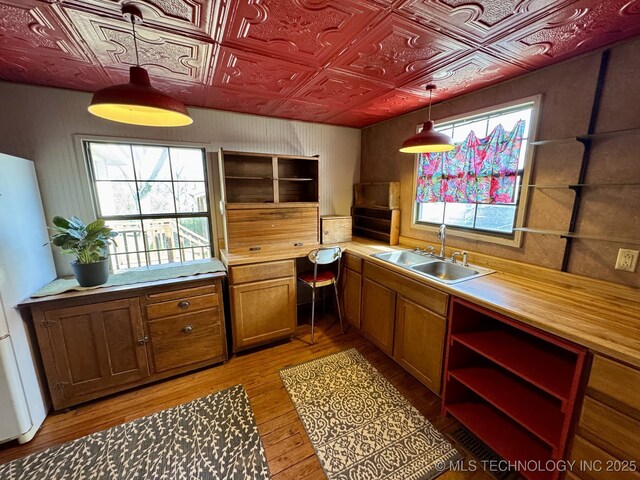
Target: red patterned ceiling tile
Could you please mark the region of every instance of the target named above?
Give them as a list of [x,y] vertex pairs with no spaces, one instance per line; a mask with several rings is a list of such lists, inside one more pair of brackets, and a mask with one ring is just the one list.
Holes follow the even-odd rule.
[[338,112],[324,105],[289,99],[278,106],[278,107],[273,113],[273,115],[281,118],[285,118],[299,120],[315,122],[323,122],[330,117],[336,114]]
[[359,111],[346,111],[327,119],[325,123],[336,125],[360,128],[385,120],[387,118]]
[[563,0],[559,1],[545,0],[407,0],[398,7],[398,11],[418,21],[435,29],[440,29],[445,33],[468,39],[473,42],[485,43],[491,39],[501,36],[519,26],[542,18],[577,0]]
[[398,90],[393,90],[387,94],[377,98],[358,108],[357,112],[383,118],[389,118],[427,106],[429,101],[428,96],[420,95],[410,92],[405,92]]
[[293,62],[318,67],[325,64],[352,42],[355,36],[366,28],[383,8],[365,0],[342,0],[338,2],[326,0],[237,0],[232,6],[224,33],[223,44],[242,49],[251,49],[272,56],[289,60]]
[[338,112],[354,108],[368,100],[387,92],[389,88],[385,85],[338,72],[329,70],[324,70],[309,82],[294,95],[295,99],[307,102],[325,105],[332,110]]
[[485,53],[478,51],[472,55],[465,57],[452,63],[429,76],[418,81],[405,85],[404,88],[428,98],[425,86],[430,83],[435,84],[437,88],[433,93],[434,102],[449,98],[496,83],[526,72],[523,68],[499,60]]
[[333,67],[351,73],[364,76],[396,86],[401,84],[425,69],[432,71],[436,67],[459,57],[470,50],[466,45],[425,27],[420,26],[397,15],[390,15],[371,29],[367,35],[341,55]]
[[72,38],[68,37],[64,29],[49,6],[35,0],[23,0],[17,5],[12,1],[0,0],[0,46],[5,56],[10,52],[31,52],[37,50],[40,54],[44,52],[55,57],[82,60],[87,60],[85,56]]
[[495,43],[489,49],[497,54],[515,56],[521,61],[535,68],[609,44],[615,41],[640,34],[640,0],[582,0],[560,13],[541,20],[522,29]]
[[117,19],[122,19],[121,9],[123,3],[135,3],[140,9],[143,15],[144,22],[147,26],[160,29],[164,31],[185,32],[207,37],[215,35],[217,10],[221,8],[223,3],[212,0],[139,0],[132,2],[123,2],[119,0],[64,0],[64,7],[102,16],[106,16]]
[[266,96],[249,93],[244,93],[232,90],[215,87],[208,90],[204,106],[209,108],[261,115],[270,115],[281,102],[281,100],[277,100]]
[[[199,40],[151,29],[144,26],[136,28],[140,64],[153,73],[184,82],[189,81],[203,83],[208,72],[212,46]],[[107,18],[67,8],[65,12],[71,25],[78,31],[100,65],[110,70],[128,70],[128,66],[135,65],[136,59],[131,27],[122,19]]]
[[280,96],[287,96],[302,86],[315,73],[313,69],[280,60],[271,59],[257,54],[229,49],[230,48],[221,47],[213,81],[214,86],[221,86],[259,93]]
[[53,58],[45,54],[41,56],[30,54],[21,56],[15,55],[10,57],[5,55],[0,56],[0,78],[13,82],[26,83],[88,91],[95,91],[110,85],[110,81],[102,70],[86,63],[60,58]]

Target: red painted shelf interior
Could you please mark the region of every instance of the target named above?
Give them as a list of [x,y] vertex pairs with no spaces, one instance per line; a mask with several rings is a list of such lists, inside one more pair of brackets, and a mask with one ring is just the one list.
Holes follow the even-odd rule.
[[512,418],[521,425],[551,447],[558,448],[561,440],[562,429],[565,417],[560,408],[559,402],[529,385],[512,377],[501,369],[489,366],[456,369],[449,372],[451,376],[508,416]]
[[[465,402],[448,405],[445,412],[449,413],[468,428],[499,455],[509,461],[537,461],[544,466],[551,456],[550,450],[541,442],[525,430],[494,409],[482,402]],[[547,471],[519,471],[523,476],[531,480],[547,480],[553,477],[553,472]]]
[[464,345],[550,394],[564,401],[568,399],[575,371],[575,362],[567,354],[551,344],[546,348],[538,342],[531,341],[527,338],[504,330],[489,330],[472,332],[456,333],[452,335],[452,340]]

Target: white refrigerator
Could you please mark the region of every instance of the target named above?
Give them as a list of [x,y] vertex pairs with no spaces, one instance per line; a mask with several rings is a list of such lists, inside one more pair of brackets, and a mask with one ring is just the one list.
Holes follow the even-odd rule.
[[31,440],[46,417],[48,405],[44,395],[45,390],[36,365],[38,354],[36,343],[15,306],[56,277],[34,165],[31,161],[0,153],[0,443],[16,439],[21,443]]

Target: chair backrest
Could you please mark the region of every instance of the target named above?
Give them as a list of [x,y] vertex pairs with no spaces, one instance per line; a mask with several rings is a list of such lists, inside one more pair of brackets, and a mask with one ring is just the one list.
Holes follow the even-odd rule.
[[332,263],[341,258],[342,252],[341,247],[324,247],[311,251],[308,256],[309,260],[315,264],[323,265]]

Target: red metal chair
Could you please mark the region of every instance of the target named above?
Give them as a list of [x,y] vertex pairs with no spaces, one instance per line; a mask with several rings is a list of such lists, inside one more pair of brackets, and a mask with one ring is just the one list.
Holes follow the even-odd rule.
[[[340,247],[325,247],[311,251],[308,256],[309,260],[314,264],[313,272],[304,272],[298,275],[298,280],[312,289],[312,305],[311,328],[311,345],[314,341],[315,301],[317,288],[333,285],[334,289],[340,324],[342,333],[344,334],[344,329],[340,307],[337,284],[338,284],[340,272],[340,266],[342,251]],[[318,265],[326,266],[338,261],[337,275],[327,268],[318,269]]]

